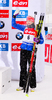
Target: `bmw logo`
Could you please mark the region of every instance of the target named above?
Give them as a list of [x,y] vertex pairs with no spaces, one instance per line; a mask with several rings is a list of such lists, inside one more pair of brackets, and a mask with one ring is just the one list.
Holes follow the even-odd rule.
[[0,28],[1,30],[4,26],[5,25],[3,21],[0,21]]
[[19,32],[16,34],[16,38],[19,40],[20,40],[24,37],[23,36],[22,32]]

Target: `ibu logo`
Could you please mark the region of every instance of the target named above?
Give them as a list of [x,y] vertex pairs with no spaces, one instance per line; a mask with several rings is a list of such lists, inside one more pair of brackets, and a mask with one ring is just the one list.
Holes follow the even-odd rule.
[[9,0],[0,0],[0,7],[9,7]]

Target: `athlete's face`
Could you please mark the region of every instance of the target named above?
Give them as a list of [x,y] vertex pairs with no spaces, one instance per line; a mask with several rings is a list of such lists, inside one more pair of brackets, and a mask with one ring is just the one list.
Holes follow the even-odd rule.
[[33,22],[29,20],[27,20],[26,24],[29,25],[33,24]]

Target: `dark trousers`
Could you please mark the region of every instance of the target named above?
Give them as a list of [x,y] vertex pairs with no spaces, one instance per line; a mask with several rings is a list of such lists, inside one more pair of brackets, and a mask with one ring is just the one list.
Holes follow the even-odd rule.
[[[26,82],[27,78],[27,60],[30,66],[31,55],[32,51],[29,51],[21,49],[20,54],[20,77],[19,86],[23,87],[24,86],[24,82]],[[36,86],[36,78],[35,65],[35,60],[33,63],[33,68],[31,77],[30,86],[31,88],[35,88]],[[36,56],[35,55],[35,57],[36,57]]]

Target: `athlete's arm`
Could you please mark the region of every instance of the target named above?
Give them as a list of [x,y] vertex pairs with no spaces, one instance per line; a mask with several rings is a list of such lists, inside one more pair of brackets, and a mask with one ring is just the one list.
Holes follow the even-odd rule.
[[16,24],[16,17],[13,16],[12,21],[12,27],[13,27],[22,31],[24,31],[24,30],[26,26],[24,25]]
[[18,8],[14,13],[12,19],[12,27],[13,27],[22,31],[24,31],[24,30],[26,26],[24,25],[16,24],[16,17],[19,13],[20,10]]

